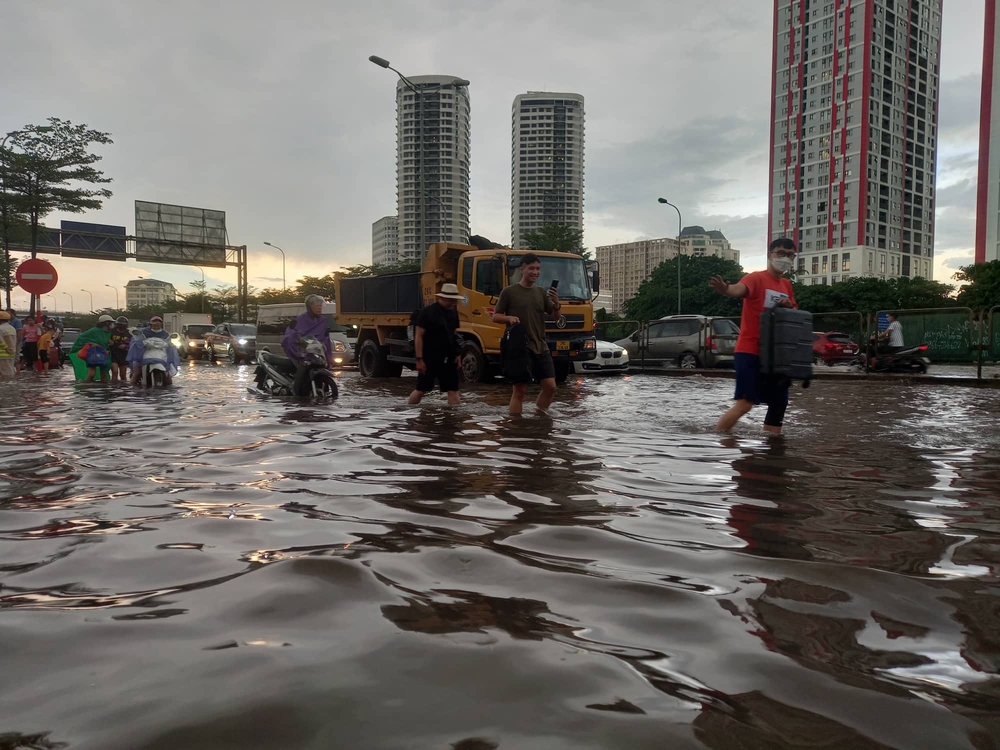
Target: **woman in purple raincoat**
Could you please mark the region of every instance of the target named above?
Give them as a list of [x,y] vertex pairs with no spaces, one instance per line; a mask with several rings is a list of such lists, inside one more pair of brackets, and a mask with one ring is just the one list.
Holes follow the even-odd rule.
[[298,342],[300,338],[313,337],[323,343],[326,353],[326,358],[331,369],[335,366],[333,360],[333,347],[329,334],[328,321],[323,312],[323,305],[325,301],[321,296],[313,294],[307,297],[305,301],[307,311],[298,316],[293,326],[287,328],[281,343],[282,349],[292,362],[299,366],[295,384],[296,392],[300,389],[299,378],[304,377],[308,369],[302,366],[302,356]]

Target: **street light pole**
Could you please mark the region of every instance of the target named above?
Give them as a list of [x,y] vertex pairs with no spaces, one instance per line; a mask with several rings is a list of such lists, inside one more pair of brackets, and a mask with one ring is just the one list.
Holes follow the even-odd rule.
[[91,312],[95,311],[94,310],[94,302],[92,292],[89,291],[85,289],[81,289],[80,291],[84,291],[86,293],[90,296]]
[[265,240],[263,244],[278,250],[281,254],[282,258],[282,270],[283,290],[287,288],[286,284],[285,265],[285,254],[283,249]]
[[115,291],[116,305],[116,310],[120,311],[121,310],[120,306],[118,290],[117,288],[109,284],[105,284],[106,287],[111,288]]
[[70,300],[70,311],[72,315],[74,312],[74,306],[73,299],[72,295],[68,292],[62,292],[63,295],[69,296]]
[[206,296],[205,281],[205,273],[203,268],[195,266],[200,271],[202,275],[201,302],[201,313],[204,314],[205,312],[205,300]]
[[683,225],[680,209],[675,205],[664,198],[660,197],[658,200],[659,203],[668,205],[674,208],[677,213],[678,217],[677,250],[677,315],[681,314],[681,235],[683,231],[682,225]]
[[[425,182],[423,164],[424,137],[423,128],[423,91],[399,71],[391,66],[389,60],[373,55],[368,60],[381,67],[395,72],[407,88],[415,94],[416,120],[418,133],[416,143],[417,152],[418,188],[418,203],[420,214],[420,257],[421,261],[427,251],[426,232]],[[449,83],[457,89],[471,85],[469,80],[456,78]],[[459,133],[455,133],[455,145],[457,146]],[[436,84],[438,90],[445,84]],[[403,217],[404,223],[404,237],[405,235],[405,217]],[[443,202],[437,201],[443,206]]]
[[48,294],[44,296],[47,296],[53,299],[53,312],[54,314],[58,307],[58,304],[55,296],[51,294]]

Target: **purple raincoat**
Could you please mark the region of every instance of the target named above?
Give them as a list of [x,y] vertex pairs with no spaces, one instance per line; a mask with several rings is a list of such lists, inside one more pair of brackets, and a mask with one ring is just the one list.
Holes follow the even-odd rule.
[[332,356],[332,344],[328,330],[328,321],[325,315],[314,316],[308,310],[296,318],[294,326],[287,328],[281,343],[282,348],[288,357],[294,361],[301,360],[297,344],[299,338],[311,336],[322,342],[325,348],[328,361]]

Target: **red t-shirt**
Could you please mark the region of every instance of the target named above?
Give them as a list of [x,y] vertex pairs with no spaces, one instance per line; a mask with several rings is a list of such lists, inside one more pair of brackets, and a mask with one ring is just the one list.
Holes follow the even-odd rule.
[[741,330],[734,352],[759,355],[760,317],[762,311],[776,306],[781,298],[788,298],[797,307],[791,282],[785,277],[775,278],[768,270],[748,274],[739,281],[747,287],[747,295],[743,298],[741,322]]

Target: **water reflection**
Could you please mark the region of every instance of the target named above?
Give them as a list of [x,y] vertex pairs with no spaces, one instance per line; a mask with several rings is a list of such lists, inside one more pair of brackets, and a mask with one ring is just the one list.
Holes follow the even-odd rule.
[[430,399],[417,409],[404,406],[409,383],[341,377],[341,399],[329,405],[248,396],[245,368],[189,366],[176,388],[155,394],[50,380],[0,396],[10,427],[0,438],[0,625],[8,687],[0,695],[1,747],[270,747],[489,748],[994,747],[1000,706],[996,590],[1000,504],[1000,436],[988,414],[1000,412],[1000,394],[954,388],[932,400],[961,416],[952,429],[902,386],[887,394],[872,384],[818,383],[796,398],[785,438],[765,439],[752,426],[724,439],[708,431],[730,384],[677,378],[576,379],[560,393],[551,416],[506,417],[507,388],[476,386],[457,410]]

